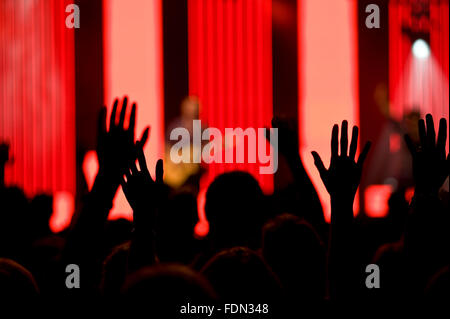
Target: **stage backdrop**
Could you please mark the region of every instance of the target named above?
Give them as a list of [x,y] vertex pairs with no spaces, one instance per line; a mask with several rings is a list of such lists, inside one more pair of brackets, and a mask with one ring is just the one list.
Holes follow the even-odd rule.
[[51,228],[57,232],[69,224],[74,205],[75,183],[75,122],[74,77],[74,30],[66,27],[66,6],[74,2],[67,0],[2,0],[0,4],[0,141],[9,143],[12,160],[6,167],[5,176],[7,186],[16,185],[24,189],[27,196],[45,192],[54,196],[55,213],[51,220]]

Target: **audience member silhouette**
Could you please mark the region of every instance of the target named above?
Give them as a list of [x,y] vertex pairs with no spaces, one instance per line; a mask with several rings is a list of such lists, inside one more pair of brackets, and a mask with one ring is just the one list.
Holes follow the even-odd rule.
[[171,195],[166,205],[158,216],[156,226],[156,248],[158,257],[161,262],[177,262],[188,265],[192,264],[195,260],[196,256],[199,252],[201,241],[194,237],[194,229],[198,219],[197,200],[193,193],[186,192],[180,192]]
[[326,253],[325,248],[318,235],[311,225],[298,217],[288,214],[283,214],[276,217],[265,224],[263,229],[262,254],[267,263],[279,278],[289,297],[291,302],[295,300],[301,301],[305,301],[309,300],[317,302],[324,302],[326,293]]
[[[132,310],[133,314],[140,315],[144,314],[150,317],[178,318],[182,317],[181,312],[183,306],[189,306],[214,305],[217,299],[216,295],[210,284],[204,277],[185,266],[177,264],[162,264],[144,267],[133,273],[127,276],[121,292],[125,299],[127,306],[131,305],[130,309]],[[186,313],[185,316],[190,317]]]
[[39,291],[38,287],[31,273],[21,265],[10,259],[0,258],[0,300],[10,300],[18,302],[34,296],[35,297],[38,295]]
[[258,248],[260,244],[261,229],[268,215],[264,203],[265,200],[264,195],[258,183],[249,173],[236,171],[222,174],[215,179],[208,188],[206,195],[205,210],[206,216],[210,224],[210,235],[215,251],[218,251],[236,246],[244,246],[252,248]]
[[264,261],[259,255],[248,248],[242,247],[236,247],[222,251],[211,258],[203,268],[201,272],[211,283],[221,300],[225,302],[274,302],[280,297],[281,291],[281,287],[276,277]]

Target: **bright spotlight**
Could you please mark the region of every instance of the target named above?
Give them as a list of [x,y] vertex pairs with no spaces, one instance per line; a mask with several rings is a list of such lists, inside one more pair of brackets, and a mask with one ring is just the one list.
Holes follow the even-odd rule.
[[418,39],[413,43],[412,48],[413,55],[417,58],[421,59],[425,59],[429,57],[430,53],[430,48],[428,44],[425,40],[421,39]]

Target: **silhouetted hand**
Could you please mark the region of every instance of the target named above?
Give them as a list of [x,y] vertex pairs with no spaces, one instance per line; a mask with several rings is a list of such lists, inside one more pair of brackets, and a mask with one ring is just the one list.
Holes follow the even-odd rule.
[[371,143],[367,141],[357,161],[355,159],[358,141],[358,126],[353,126],[350,148],[348,148],[348,122],[344,120],[341,127],[340,154],[338,154],[339,144],[338,138],[339,132],[339,128],[337,124],[333,125],[331,144],[331,156],[330,165],[327,170],[317,152],[312,152],[316,166],[320,174],[322,180],[331,198],[331,222],[329,252],[328,263],[328,272],[330,295],[330,299],[341,300],[349,300],[355,293],[358,286],[358,273],[357,264],[354,259],[355,252],[353,242],[354,242],[353,227],[353,203],[356,192],[360,182],[363,165],[369,151]]
[[358,127],[354,125],[352,132],[352,139],[350,144],[350,148],[348,153],[348,122],[344,120],[342,123],[342,127],[340,143],[340,154],[338,154],[338,140],[339,128],[337,124],[333,125],[331,144],[331,159],[329,168],[326,169],[318,153],[314,151],[312,153],[317,168],[324,184],[332,199],[344,200],[353,202],[356,192],[360,182],[363,164],[370,148],[371,143],[367,141],[356,163],[355,158],[357,148],[358,136]]
[[[140,140],[136,145],[137,157],[140,169],[139,171],[135,162],[131,163],[128,170],[125,171],[125,175],[126,179],[122,178],[122,182],[121,182],[124,193],[133,210],[134,223],[138,225],[153,225],[155,210],[158,205],[158,201],[161,194],[161,188],[163,184],[163,162],[160,158],[156,165],[156,177],[154,182],[147,168],[145,156],[143,150],[143,144]],[[143,135],[143,140],[147,140],[147,137]]]
[[[134,139],[135,135],[134,131],[135,127],[136,108],[136,104],[133,103],[130,115],[128,128],[126,130],[124,125],[128,99],[124,97],[118,121],[116,119],[116,115],[119,102],[117,98],[114,102],[110,118],[109,130],[106,129],[106,108],[102,108],[99,119],[98,145],[97,152],[99,163],[99,175],[105,175],[115,184],[119,185],[121,176],[130,163],[134,162],[136,158],[135,143]],[[141,143],[145,143],[145,139],[141,138]],[[143,137],[149,135],[144,132]]]
[[416,192],[431,194],[436,193],[449,175],[449,170],[450,164],[449,155],[446,156],[447,123],[443,117],[440,121],[437,142],[434,126],[433,118],[431,114],[426,114],[426,128],[424,119],[420,119],[418,124],[420,141],[420,145],[416,147],[409,135],[405,135],[405,141],[412,156],[413,164],[413,173],[416,186]]
[[9,159],[9,145],[5,143],[0,143],[0,187],[3,187],[4,185],[4,168]]

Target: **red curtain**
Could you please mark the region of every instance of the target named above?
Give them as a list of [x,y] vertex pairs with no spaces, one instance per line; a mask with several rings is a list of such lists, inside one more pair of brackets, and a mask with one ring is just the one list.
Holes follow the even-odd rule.
[[54,194],[57,200],[61,197],[66,203],[61,206],[67,208],[67,201],[72,202],[75,191],[75,143],[74,66],[74,34],[73,29],[66,28],[66,6],[73,1],[47,0],[26,1],[22,0],[2,0],[0,6],[0,140],[10,144],[10,151],[14,161],[6,166],[5,178],[8,185],[16,185],[24,189],[27,195],[31,196],[39,192]]
[[[225,128],[261,128],[269,126],[272,116],[272,63],[271,4],[271,0],[189,0],[188,6],[189,93],[200,98],[200,117],[203,125],[220,129],[223,137]],[[201,182],[201,194],[207,187],[214,177],[226,171],[239,169],[246,171],[256,177],[264,191],[271,191],[273,187],[273,175],[260,175],[258,160],[256,164],[244,163],[240,164],[209,164],[207,172]],[[200,200],[200,211],[204,210]],[[201,212],[200,219],[205,218]]]

